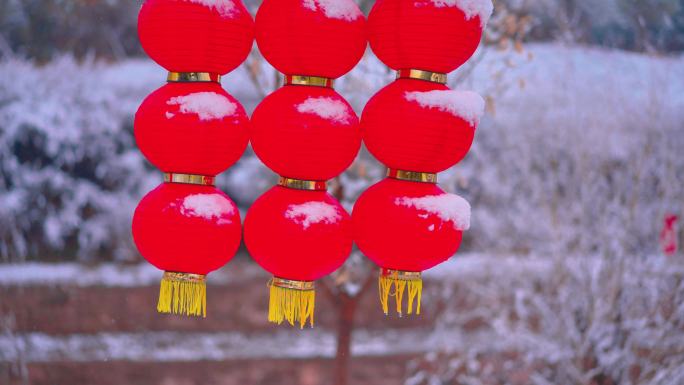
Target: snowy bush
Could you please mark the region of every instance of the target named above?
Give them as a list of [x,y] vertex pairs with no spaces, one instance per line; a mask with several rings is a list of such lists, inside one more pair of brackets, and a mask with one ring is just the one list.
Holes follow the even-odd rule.
[[[438,276],[447,281],[441,293],[447,304],[439,316],[437,334],[457,331],[469,335],[468,345],[454,344],[446,339],[437,346],[434,352],[413,363],[407,385],[469,384],[559,384],[576,385],[643,384],[676,385],[684,381],[684,339],[681,330],[684,325],[684,266],[680,260],[653,256],[649,258],[605,258],[505,259],[496,266],[483,257],[465,258],[459,263],[452,263],[451,269],[461,270],[459,274],[450,274],[448,269],[443,269]],[[464,325],[479,325],[472,331],[462,331]],[[457,303],[450,298],[460,298]]]

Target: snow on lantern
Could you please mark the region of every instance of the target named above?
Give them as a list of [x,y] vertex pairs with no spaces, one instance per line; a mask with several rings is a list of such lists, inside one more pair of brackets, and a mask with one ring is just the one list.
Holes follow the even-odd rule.
[[388,178],[373,186],[361,195],[355,205],[352,215],[355,242],[363,253],[381,267],[379,282],[380,297],[383,310],[387,315],[389,308],[389,296],[395,296],[397,313],[403,314],[404,294],[407,290],[407,313],[419,313],[422,287],[421,272],[446,260],[456,252],[460,244],[463,231],[469,228],[470,206],[462,197],[442,191],[437,185],[437,173],[445,170],[462,160],[471,147],[476,129],[484,110],[484,100],[478,94],[468,91],[453,91],[446,86],[447,74],[461,65],[474,53],[492,9],[491,0],[378,0],[369,17],[369,39],[373,50],[380,60],[397,71],[397,80],[381,90],[369,100],[362,114],[361,127],[363,140],[371,154],[388,167]]
[[313,327],[315,297],[314,282],[339,268],[350,254],[352,243],[351,221],[348,213],[326,190],[326,181],[344,171],[353,161],[360,148],[361,140],[358,118],[349,103],[332,89],[334,79],[351,70],[362,56],[366,46],[364,17],[353,0],[265,0],[256,15],[257,43],[265,58],[277,69],[285,74],[285,86],[268,96],[254,111],[250,128],[250,138],[254,151],[264,164],[280,175],[279,183],[255,202],[245,217],[245,244],[255,261],[274,276],[270,282],[269,321],[280,325],[284,321],[303,328],[307,322]]
[[237,161],[247,146],[249,121],[244,109],[238,101],[220,87],[220,76],[233,69],[246,58],[253,41],[253,20],[239,0],[147,0],[141,8],[138,27],[141,43],[150,56],[169,71],[168,83],[148,96],[136,113],[134,127],[136,142],[147,159],[164,172],[164,183],[144,197],[135,211],[132,226],[133,238],[142,256],[155,266],[164,271],[157,308],[158,312],[202,316],[206,316],[206,275],[226,264],[236,254],[241,238],[241,223],[238,209],[228,196],[214,187],[214,178]]

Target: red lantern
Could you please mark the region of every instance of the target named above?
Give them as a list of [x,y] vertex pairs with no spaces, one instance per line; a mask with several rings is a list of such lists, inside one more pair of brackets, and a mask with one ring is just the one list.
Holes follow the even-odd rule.
[[484,110],[484,101],[479,95],[466,91],[452,91],[442,84],[411,79],[399,79],[383,89],[371,98],[367,104],[362,115],[361,124],[362,136],[369,151],[381,162],[390,168],[396,169],[434,173],[442,171],[459,162],[470,149],[479,120]]
[[330,78],[337,78],[350,71],[363,56],[367,42],[365,32],[365,18],[353,0],[265,0],[259,8],[256,18],[256,38],[259,49],[266,59],[270,63],[278,70],[288,75],[303,75]]
[[325,191],[308,191],[276,186],[262,196],[252,205],[245,219],[245,244],[251,255],[257,263],[274,276],[270,286],[269,321],[279,324],[286,320],[293,325],[297,322],[301,328],[309,320],[311,327],[314,322],[314,299],[313,282],[337,270],[346,260],[351,250],[352,242],[350,217],[339,203]]
[[134,240],[141,254],[152,264],[165,272],[160,292],[158,311],[164,313],[177,313],[206,316],[206,303],[204,276],[226,264],[234,255],[240,245],[241,233],[241,223],[238,209],[228,196],[212,186],[170,183],[164,183],[144,197],[135,211],[132,227]]
[[137,112],[134,126],[137,144],[143,153],[155,166],[168,173],[184,173],[214,176],[222,172],[237,161],[247,146],[249,120],[241,104],[214,82],[196,82],[192,83],[170,83],[160,88],[147,97]]
[[369,41],[372,49],[379,59],[394,70],[416,69],[446,74],[456,69],[468,60],[475,51],[481,39],[482,32],[491,14],[493,8],[491,0],[377,0],[368,17]]
[[394,179],[388,178],[371,187],[361,195],[355,204],[352,215],[355,242],[361,251],[383,269],[380,278],[381,300],[384,312],[388,314],[388,297],[394,284],[395,290],[397,312],[402,315],[402,298],[405,288],[409,291],[408,306],[408,314],[412,313],[414,299],[417,299],[417,314],[420,314],[420,292],[422,288],[419,272],[429,269],[446,260],[456,252],[460,244],[463,230],[469,229],[470,213],[470,205],[462,198],[453,194],[447,194],[435,184]]
[[138,21],[138,31],[141,44],[150,57],[170,72],[186,73],[197,72],[207,72],[215,74],[226,74],[243,62],[251,50],[254,37],[254,23],[251,16],[240,0],[146,0],[140,11]]
[[360,148],[361,142],[358,119],[350,104],[331,88],[299,86],[285,86],[267,97],[256,109],[253,114],[250,135],[252,146],[256,154],[266,166],[282,176],[295,179],[325,181],[334,177],[344,171],[353,161]]

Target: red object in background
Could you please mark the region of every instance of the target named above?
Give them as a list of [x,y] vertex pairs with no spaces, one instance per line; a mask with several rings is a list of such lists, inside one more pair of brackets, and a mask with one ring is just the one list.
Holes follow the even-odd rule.
[[133,219],[133,236],[138,249],[144,258],[159,269],[169,272],[179,272],[205,275],[225,265],[235,254],[240,244],[241,236],[241,221],[238,209],[231,199],[215,187],[172,183],[164,183],[146,195],[136,209]]
[[245,243],[250,254],[259,265],[276,277],[300,281],[314,281],[335,271],[344,263],[351,251],[352,243],[351,224],[349,216],[341,205],[325,191],[307,191],[275,186],[263,195],[252,205],[245,218]]
[[141,44],[146,52],[151,58],[170,72],[203,72],[226,74],[242,63],[250,52],[254,38],[254,23],[251,16],[240,0],[207,1],[191,0],[146,0],[140,11],[138,21],[138,32]]
[[[480,42],[483,28],[481,17],[470,10],[468,16],[459,6],[459,2],[450,2],[439,0],[378,0],[370,12],[368,19],[369,40],[372,50],[380,60],[393,69],[417,69],[441,73],[449,73],[463,64],[472,56]],[[489,13],[484,12],[486,20],[491,12],[491,1],[483,0],[480,5],[468,4],[472,8],[489,6]]]
[[459,212],[451,200],[461,199],[451,194],[447,194],[435,184],[397,180],[388,178],[372,186],[361,195],[355,204],[352,214],[354,230],[354,240],[361,251],[378,265],[384,268],[412,272],[420,272],[436,266],[455,254],[461,242],[463,230],[467,229],[469,220],[469,210],[456,220],[445,220],[449,211],[443,211],[441,215],[436,212],[443,206],[451,207],[450,215],[458,217]]
[[678,251],[678,228],[677,224],[678,220],[678,216],[673,214],[668,214],[664,216],[663,227],[660,234],[660,241],[663,253],[668,256],[675,255]]
[[382,89],[368,101],[361,118],[361,129],[364,142],[369,151],[381,162],[390,168],[412,171],[436,173],[444,170],[459,162],[469,150],[473,142],[477,121],[471,123],[448,109],[458,108],[459,100],[451,101],[452,106],[444,105],[440,107],[425,105],[425,101],[439,104],[440,95],[430,95],[441,92],[447,95],[472,95],[459,91],[451,91],[444,85],[437,83],[411,79],[399,79]]
[[365,27],[365,18],[353,0],[264,0],[256,15],[256,40],[259,48],[265,59],[279,71],[287,75],[301,75],[337,78],[350,71],[358,62],[364,54],[367,43]]
[[142,104],[136,114],[134,126],[136,141],[140,149],[149,161],[164,172],[196,174],[214,176],[224,171],[238,160],[247,146],[249,120],[242,105],[218,84],[210,82],[197,82],[193,83],[170,83],[163,86],[148,96]]
[[331,88],[292,85],[283,87],[265,98],[253,113],[250,129],[250,137],[253,149],[263,163],[281,176],[295,179],[324,181],[332,178],[344,171],[354,160],[360,148],[361,140],[358,119],[350,104]]

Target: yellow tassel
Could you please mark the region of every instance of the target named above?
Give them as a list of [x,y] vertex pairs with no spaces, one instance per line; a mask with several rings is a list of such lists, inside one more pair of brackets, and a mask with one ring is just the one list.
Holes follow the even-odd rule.
[[170,272],[165,272],[161,282],[159,298],[157,306],[158,313],[170,313],[191,316],[201,316],[206,318],[206,289],[205,276],[202,275]]
[[270,290],[269,308],[268,321],[274,323],[281,324],[286,320],[289,324],[293,326],[297,323],[302,330],[308,319],[311,327],[314,326],[315,291],[312,282],[284,280],[279,278],[274,278],[269,282]]
[[[387,315],[389,312],[389,296],[395,296],[396,310],[400,317],[403,315],[403,304],[404,292],[408,289],[407,308],[407,314],[413,314],[414,301],[416,305],[416,314],[420,315],[422,288],[422,280],[419,272],[408,272],[386,269],[382,269],[379,279],[379,287],[380,301],[383,311]],[[391,290],[394,286],[394,291]]]

